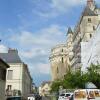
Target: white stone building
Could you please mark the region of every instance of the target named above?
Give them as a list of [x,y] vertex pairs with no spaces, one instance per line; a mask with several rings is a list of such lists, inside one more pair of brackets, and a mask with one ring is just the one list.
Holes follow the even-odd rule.
[[100,64],[100,24],[99,24],[95,32],[94,33],[94,34],[90,41],[86,42],[82,42],[81,45],[81,50],[82,64],[82,69],[80,70],[85,71],[87,70],[87,66],[88,68],[92,63],[95,64]]
[[9,68],[9,65],[6,63],[0,58],[0,100],[5,100],[5,92],[6,78],[6,69]]
[[39,94],[42,96],[49,95],[50,94],[51,86],[52,83],[50,81],[47,81],[43,82],[39,88]]
[[84,10],[83,11],[78,23],[77,24],[73,31],[71,32],[73,33],[71,37],[69,38],[72,39],[71,45],[72,47],[72,56],[70,60],[71,66],[72,66],[72,70],[76,71],[81,69],[82,65],[81,50],[81,43],[85,42],[84,43],[89,41],[91,39],[95,32],[96,28],[97,28],[100,21],[100,8],[98,8],[98,7],[94,0],[87,0],[87,5],[86,5]]
[[[85,44],[90,41],[93,36],[94,36],[95,32],[96,31],[98,26],[100,23],[100,9],[95,2],[95,0],[87,0],[87,3],[85,7],[77,24],[74,29],[73,31],[69,26],[67,34],[67,43],[64,45],[59,45],[52,49],[51,52],[50,58],[52,77],[52,81],[59,79],[62,79],[69,69],[71,65],[72,72],[73,71],[81,70],[81,66],[83,68],[82,66],[84,65],[83,62],[85,62],[85,58],[83,59],[84,55],[83,57],[83,44]],[[64,52],[62,52],[62,48],[64,47]],[[64,61],[62,64],[63,59]],[[89,55],[88,53],[87,55]]]
[[14,49],[10,49],[9,48],[8,53],[0,53],[0,57],[6,61],[10,67],[10,68],[7,69],[6,82],[6,93],[8,96],[15,95],[20,95],[25,98],[27,95],[28,94],[32,93],[31,92],[32,84],[32,79],[29,72],[28,67],[25,63],[22,62],[18,54],[18,51]]

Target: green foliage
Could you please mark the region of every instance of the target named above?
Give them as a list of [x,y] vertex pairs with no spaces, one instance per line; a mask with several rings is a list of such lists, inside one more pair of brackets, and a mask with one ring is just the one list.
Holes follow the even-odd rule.
[[88,82],[88,79],[86,74],[83,74],[79,71],[78,71],[74,73],[70,73],[66,74],[66,75],[63,81],[64,87],[67,88],[73,89],[74,87],[74,89],[77,88],[84,88],[85,87],[85,83]]
[[91,65],[88,69],[86,73],[82,73],[81,71],[78,71],[74,73],[71,73],[70,69],[69,71],[65,76],[63,80],[56,81],[52,83],[51,89],[53,89],[50,91],[58,91],[59,90],[59,86],[64,86],[62,87],[68,89],[83,88],[84,90],[85,86],[85,83],[90,82],[94,83],[99,89],[100,87],[100,65],[95,65],[91,64]]
[[62,86],[62,81],[60,80],[56,80],[58,81],[54,81],[51,86],[51,92],[55,91],[56,93],[58,91],[60,86]]
[[89,81],[93,83],[99,88],[100,88],[100,65],[96,65],[92,64],[91,65],[88,69],[88,77]]

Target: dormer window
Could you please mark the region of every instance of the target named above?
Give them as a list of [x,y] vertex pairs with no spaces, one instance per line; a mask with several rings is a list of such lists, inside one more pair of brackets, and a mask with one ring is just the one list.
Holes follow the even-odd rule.
[[88,22],[91,23],[91,18],[88,18]]

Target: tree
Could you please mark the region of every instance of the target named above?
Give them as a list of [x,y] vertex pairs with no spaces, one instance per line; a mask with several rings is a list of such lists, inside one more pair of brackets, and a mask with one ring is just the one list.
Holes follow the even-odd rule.
[[100,88],[100,65],[96,65],[92,64],[91,65],[88,69],[88,80],[93,83],[98,87],[96,88]]
[[86,73],[82,73],[81,71],[77,71],[73,73],[72,73],[70,69],[69,71],[65,76],[63,80],[61,80],[53,82],[53,83],[51,87],[52,91],[58,91],[59,90],[59,86],[63,86],[63,88],[68,89],[83,88],[84,89],[85,88],[85,84],[89,82],[95,83],[94,84],[98,87],[96,88],[100,88],[100,65],[96,65],[92,64],[91,65],[88,69]]
[[58,91],[60,86],[62,86],[62,80],[57,80],[53,82],[51,86],[51,92],[55,92],[53,91],[57,92]]

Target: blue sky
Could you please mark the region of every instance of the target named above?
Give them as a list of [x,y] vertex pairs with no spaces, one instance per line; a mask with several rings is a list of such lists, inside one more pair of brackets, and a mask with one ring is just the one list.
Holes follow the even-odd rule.
[[[3,52],[7,49],[5,48],[14,48],[18,49],[19,53],[20,56],[23,61],[29,65],[29,69],[33,78],[34,82],[38,85],[43,81],[46,81],[51,79],[50,74],[50,68],[49,57],[51,48],[60,43],[65,43],[66,41],[66,37],[67,29],[70,25],[73,28],[76,24],[86,3],[86,0],[0,0],[0,38],[2,41],[0,45],[0,51]],[[99,3],[100,3],[99,0],[95,0]]]

